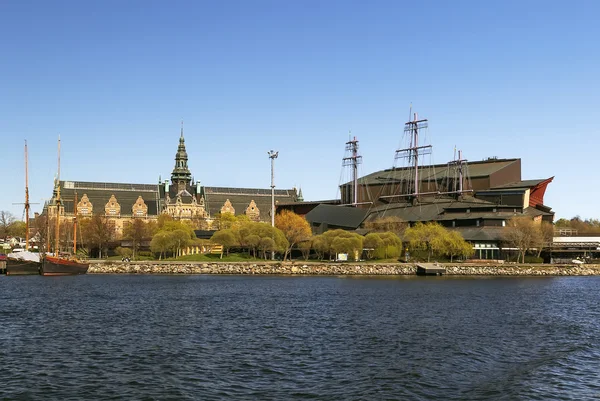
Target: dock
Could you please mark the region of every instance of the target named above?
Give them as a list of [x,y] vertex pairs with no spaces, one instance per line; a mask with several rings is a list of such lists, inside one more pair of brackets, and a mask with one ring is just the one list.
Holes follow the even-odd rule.
[[417,275],[428,276],[433,276],[442,275],[446,273],[446,268],[436,263],[418,263],[416,273]]

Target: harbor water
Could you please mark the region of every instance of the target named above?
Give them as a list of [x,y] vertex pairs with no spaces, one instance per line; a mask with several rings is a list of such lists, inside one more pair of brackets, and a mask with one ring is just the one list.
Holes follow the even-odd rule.
[[333,400],[581,400],[600,399],[600,277],[372,277],[157,275],[90,275],[67,277],[0,277],[0,400],[227,400],[231,399],[296,400],[310,399]]

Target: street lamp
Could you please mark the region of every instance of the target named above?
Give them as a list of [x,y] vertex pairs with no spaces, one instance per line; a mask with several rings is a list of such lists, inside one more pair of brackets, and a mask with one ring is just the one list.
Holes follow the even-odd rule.
[[[271,161],[271,219],[272,227],[275,227],[275,204],[274,187],[275,189],[274,180],[274,161],[278,156],[278,151],[271,150],[267,152]],[[274,251],[272,251],[272,260],[276,259],[275,258]]]

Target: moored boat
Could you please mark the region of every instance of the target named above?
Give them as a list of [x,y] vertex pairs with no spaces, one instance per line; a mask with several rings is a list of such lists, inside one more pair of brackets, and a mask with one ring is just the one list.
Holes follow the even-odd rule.
[[42,264],[39,260],[39,254],[25,251],[27,252],[22,252],[10,254],[6,257],[6,275],[39,275]]
[[[60,196],[60,137],[58,143],[58,170],[57,179],[55,180],[57,213],[55,228],[55,236],[54,257],[47,253],[42,262],[40,274],[44,276],[56,276],[75,275],[86,274],[89,267],[89,263],[85,263],[74,256],[68,257],[64,257],[59,254],[60,222],[61,199]],[[77,255],[76,242],[76,231],[77,224],[75,219],[73,223],[73,232],[74,236],[73,243],[73,255]],[[78,203],[75,197],[75,205]]]
[[40,274],[46,276],[78,275],[87,273],[90,264],[75,259],[69,259],[60,257],[46,256],[42,263]]
[[28,186],[28,158],[27,141],[25,141],[24,151],[25,163],[25,201],[24,205],[25,209],[25,250],[22,252],[17,252],[8,254],[5,260],[5,269],[6,275],[39,275],[42,264],[38,253],[32,252],[29,251],[29,210],[30,208]]
[[30,261],[17,259],[7,258],[6,263],[6,275],[39,275],[42,264],[39,262]]

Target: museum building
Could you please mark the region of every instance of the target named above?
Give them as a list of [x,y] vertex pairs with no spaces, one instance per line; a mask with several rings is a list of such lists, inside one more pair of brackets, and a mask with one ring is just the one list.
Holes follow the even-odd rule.
[[[161,180],[156,184],[95,182],[60,180],[55,182],[52,199],[44,206],[44,212],[51,218],[55,218],[58,208],[61,220],[73,221],[74,217],[91,217],[96,214],[105,215],[117,234],[121,234],[124,226],[136,219],[157,220],[159,215],[166,214],[175,219],[192,221],[196,228],[209,230],[218,228],[218,217],[220,213],[243,214],[253,221],[271,222],[271,190],[259,188],[206,187],[194,180],[188,166],[188,157],[182,128],[174,166],[169,180]],[[299,195],[296,189],[276,189],[274,196],[276,204],[280,202],[290,203],[298,201]]]

